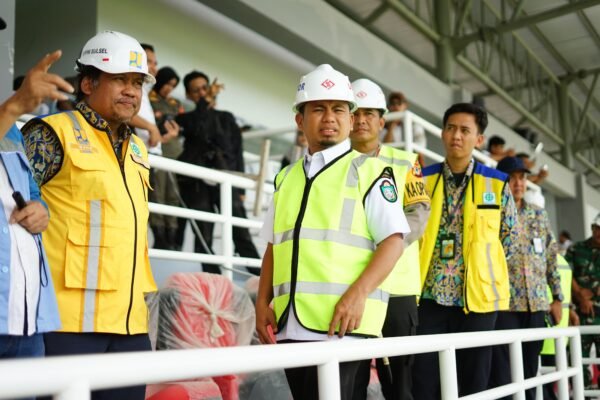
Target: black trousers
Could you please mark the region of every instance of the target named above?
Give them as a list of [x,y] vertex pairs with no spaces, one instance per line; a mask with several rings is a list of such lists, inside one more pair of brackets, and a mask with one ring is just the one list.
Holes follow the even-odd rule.
[[[473,313],[465,314],[461,307],[441,306],[432,300],[422,299],[419,306],[417,334],[423,335],[464,332],[489,331],[494,329],[497,316],[497,312],[483,313]],[[487,390],[491,364],[491,347],[482,347],[458,350],[456,354],[459,395],[463,396]],[[413,369],[413,386],[412,391],[414,399],[423,400],[433,400],[441,398],[440,387],[439,362],[437,353],[416,354]]]
[[[46,351],[46,356],[53,356],[85,354],[117,353],[121,352],[138,351],[151,351],[151,346],[148,334],[128,335],[98,333],[72,333],[52,332],[44,334],[44,339]],[[114,389],[94,391],[93,390],[91,400],[144,400],[146,385],[141,385]]]
[[[498,313],[498,317],[496,323],[496,330],[539,328],[545,328],[545,312],[519,312],[503,311]],[[509,352],[509,345],[492,346],[492,367],[490,378],[489,387],[491,388],[511,383],[511,374]],[[534,341],[532,342],[523,342],[522,346],[524,375],[525,379],[537,376],[539,362],[538,358],[543,346],[543,341]],[[529,400],[535,400],[536,388],[526,390],[526,398]],[[504,400],[510,400],[513,396],[506,396]]]
[[[180,194],[186,205],[190,209],[194,209],[214,213],[220,207],[220,191],[219,186],[210,186],[200,180],[192,180],[183,178],[179,182]],[[250,258],[260,258],[248,229],[246,228],[234,227],[232,233],[235,250],[240,256]],[[210,252],[214,253],[212,248],[213,238],[214,224],[209,222],[197,221],[196,222]],[[240,192],[234,188],[232,202],[232,215],[236,217],[247,218],[246,212],[242,201]],[[211,264],[203,263],[203,270],[210,273],[221,274],[220,267],[215,264]],[[187,220],[180,217],[178,228],[178,241],[182,242]],[[208,253],[207,249],[203,246],[199,238],[195,234],[194,251],[198,253]],[[260,273],[260,269],[256,268],[248,269],[257,275]]]
[[[412,400],[412,367],[414,355],[389,357],[389,365],[384,365],[383,359],[376,359],[377,370],[383,393],[386,400]],[[391,337],[412,336],[416,334],[418,322],[418,314],[416,296],[404,296],[400,297],[390,297],[386,317],[382,330],[383,337]],[[355,381],[355,388],[353,400],[362,400],[366,398],[370,375],[371,360],[363,360],[360,365]]]
[[[316,366],[307,367],[289,368],[285,370],[286,377],[294,400],[318,400],[318,375]],[[341,400],[352,400],[355,383],[355,378],[361,361],[339,363],[339,367]],[[289,340],[282,340],[277,343],[300,343],[300,342]]]

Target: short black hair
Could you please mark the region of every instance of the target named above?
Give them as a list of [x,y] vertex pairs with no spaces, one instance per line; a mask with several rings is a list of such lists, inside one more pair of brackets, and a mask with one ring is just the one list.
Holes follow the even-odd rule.
[[517,159],[518,158],[525,159],[529,159],[530,157],[528,153],[522,152],[520,152],[516,154]]
[[448,120],[451,115],[459,113],[465,113],[473,115],[475,119],[476,124],[479,130],[479,134],[483,134],[488,124],[488,119],[487,112],[482,108],[474,104],[468,103],[456,103],[446,110],[443,117],[443,126],[445,127]]
[[140,43],[141,47],[145,50],[149,50],[150,51],[155,52],[154,46],[146,43]]
[[560,233],[560,236],[563,236],[569,240],[571,240],[572,239],[570,233],[568,231],[564,230],[563,229]]
[[198,78],[204,78],[207,82],[207,84],[211,84],[209,78],[205,73],[195,70],[185,75],[185,76],[183,81],[186,92],[186,93],[189,92],[189,86],[190,82]]
[[505,145],[506,143],[506,141],[502,138],[499,136],[495,135],[495,136],[490,137],[488,141],[488,150],[491,150],[492,147],[498,145]]
[[81,92],[81,84],[84,79],[88,77],[93,81],[97,82],[99,79],[102,71],[95,67],[87,65],[79,64],[80,71],[77,76],[76,97],[76,101],[79,102],[85,97],[85,93]]

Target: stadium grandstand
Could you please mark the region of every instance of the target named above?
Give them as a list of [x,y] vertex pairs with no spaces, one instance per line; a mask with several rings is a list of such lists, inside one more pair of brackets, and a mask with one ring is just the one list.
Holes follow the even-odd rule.
[[[353,80],[366,77],[379,85],[389,100],[386,121],[400,127],[399,136],[385,135],[386,145],[416,153],[423,167],[444,161],[443,112],[456,103],[470,103],[487,110],[489,123],[484,137],[501,136],[506,156],[526,155],[532,179],[527,184],[527,200],[545,209],[555,239],[565,230],[573,243],[594,239],[600,222],[600,0],[54,0],[1,0],[0,17],[6,26],[0,32],[0,104],[15,92],[15,78],[26,75],[42,56],[60,48],[63,55],[49,69],[66,79],[76,76],[74,67],[87,40],[102,31],[119,31],[153,47],[160,68],[169,66],[179,74],[170,96],[177,105],[171,121],[195,110],[196,104],[184,85],[187,72],[202,71],[208,91],[215,89],[212,107],[234,117],[242,136],[239,150],[243,168],[171,158],[165,139],[162,152],[149,151],[148,160],[152,171],[161,171],[174,185],[174,204],[149,196],[149,260],[160,294],[147,296],[150,340],[154,351],[9,360],[0,355],[0,400],[50,395],[59,400],[93,399],[92,391],[146,384],[146,399],[257,399],[286,400],[292,398],[284,369],[316,365],[319,399],[341,399],[339,363],[437,352],[441,399],[569,399],[600,398],[600,359],[584,344],[593,342],[600,355],[600,316],[593,317],[600,304],[600,269],[588,280],[595,293],[591,319],[576,325],[568,317],[582,310],[577,302],[592,299],[560,298],[565,323],[551,328],[459,333],[269,345],[261,344],[255,327],[255,307],[262,256],[270,245],[260,231],[274,197],[276,177],[282,166],[305,156],[292,109],[300,78],[326,63]],[[510,383],[465,395],[459,388],[457,356],[462,350],[508,344]],[[522,344],[546,340],[537,376],[525,377]],[[207,205],[187,207],[196,197],[185,192],[198,182],[215,196]],[[365,399],[385,399],[374,360],[368,388]],[[17,123],[19,128],[37,116],[58,112],[57,102],[46,101],[35,112],[22,115]],[[495,154],[482,145],[472,153],[480,165],[496,168]],[[583,263],[590,271],[600,267],[600,239]],[[399,90],[410,108],[394,112],[390,101]],[[174,220],[171,233],[165,225],[155,225],[159,218]],[[575,266],[562,265],[570,282]],[[183,145],[185,133],[172,140]],[[163,115],[155,110],[156,124]],[[571,283],[562,287],[571,294]]]

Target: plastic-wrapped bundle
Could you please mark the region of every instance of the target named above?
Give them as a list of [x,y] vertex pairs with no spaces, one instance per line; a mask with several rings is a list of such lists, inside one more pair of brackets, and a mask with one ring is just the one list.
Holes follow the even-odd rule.
[[[219,275],[204,273],[178,273],[171,276],[164,287],[150,302],[151,321],[150,326],[152,338],[156,338],[155,345],[157,350],[223,347],[249,344],[254,331],[255,319],[254,307],[246,291],[236,286],[228,279]],[[238,399],[238,380],[236,376],[213,377],[220,389],[223,399]]]

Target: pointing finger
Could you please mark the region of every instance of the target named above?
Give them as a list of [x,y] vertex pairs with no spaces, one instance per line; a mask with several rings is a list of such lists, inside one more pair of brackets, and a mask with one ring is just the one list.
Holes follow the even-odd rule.
[[62,52],[61,50],[57,50],[43,57],[33,69],[36,70],[40,70],[44,72],[47,72],[54,62],[56,62],[62,56]]

